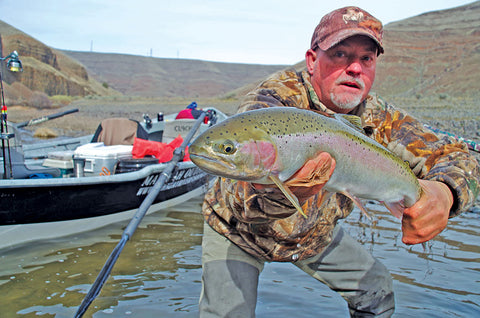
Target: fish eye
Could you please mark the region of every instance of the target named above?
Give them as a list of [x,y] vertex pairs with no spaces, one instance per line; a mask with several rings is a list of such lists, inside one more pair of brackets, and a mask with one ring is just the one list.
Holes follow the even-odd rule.
[[234,153],[236,152],[236,148],[233,142],[229,140],[226,140],[220,147],[222,152],[229,155]]

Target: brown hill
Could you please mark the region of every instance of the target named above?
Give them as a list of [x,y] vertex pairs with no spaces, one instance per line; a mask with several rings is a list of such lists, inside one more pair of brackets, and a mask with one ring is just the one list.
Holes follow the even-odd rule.
[[480,69],[480,4],[480,0],[470,4],[446,10],[430,12],[386,25],[384,38],[385,48],[385,54],[381,59],[377,67],[377,76],[375,90],[382,95],[421,96],[437,96],[442,95],[474,97],[480,94],[479,85],[480,75],[476,70]]
[[286,67],[285,65],[263,65],[213,62],[198,60],[158,58],[128,55],[85,52],[63,51],[64,53],[77,60],[87,67],[89,73],[99,81],[108,83],[110,86],[126,95],[152,97],[174,97],[178,96],[195,98],[202,97],[209,97],[226,94],[234,89],[263,78],[276,71]]
[[98,95],[112,94],[113,90],[108,90],[96,81],[90,78],[86,70],[81,64],[60,52],[47,46],[17,29],[0,20],[0,51],[4,56],[15,50],[18,52],[23,65],[23,73],[13,73],[3,70],[4,79],[8,87],[9,92],[15,95],[21,94],[26,95],[30,94],[34,91],[42,92],[50,96],[57,95],[84,96],[93,94]]

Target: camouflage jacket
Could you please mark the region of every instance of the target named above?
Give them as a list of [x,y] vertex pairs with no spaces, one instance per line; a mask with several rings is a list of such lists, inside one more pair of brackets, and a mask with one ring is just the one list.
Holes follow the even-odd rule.
[[[207,223],[215,230],[252,255],[267,261],[294,261],[309,258],[322,251],[331,239],[332,231],[337,221],[348,216],[353,208],[353,202],[342,194],[328,195],[322,192],[308,199],[303,206],[308,218],[301,216],[280,191],[275,188],[255,189],[250,183],[222,178],[218,178],[206,195],[203,206],[203,213]],[[367,135],[384,145],[404,160],[408,161],[417,178],[441,181],[447,184],[454,195],[455,201],[449,216],[455,216],[473,204],[478,193],[480,179],[478,162],[469,153],[466,145],[448,137],[441,139],[428,130],[417,120],[374,95],[369,95],[367,99],[351,113],[360,116]],[[299,73],[292,69],[274,74],[246,96],[238,112],[266,107],[283,106],[318,110],[328,113],[333,113],[321,104],[311,85],[309,74],[305,72]]]

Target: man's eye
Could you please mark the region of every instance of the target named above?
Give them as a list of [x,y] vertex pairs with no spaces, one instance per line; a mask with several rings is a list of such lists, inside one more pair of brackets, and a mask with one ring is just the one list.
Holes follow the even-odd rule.
[[341,51],[336,51],[334,54],[334,56],[338,58],[342,58],[346,56],[345,52]]
[[362,57],[362,63],[367,66],[369,67],[370,66],[374,64],[375,62],[375,56],[369,55],[365,55],[367,56]]

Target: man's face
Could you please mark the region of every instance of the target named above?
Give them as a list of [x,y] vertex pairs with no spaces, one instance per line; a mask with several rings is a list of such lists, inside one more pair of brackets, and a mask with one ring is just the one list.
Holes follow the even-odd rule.
[[347,113],[360,104],[367,96],[374,82],[377,56],[377,47],[374,41],[365,36],[357,35],[346,39],[335,46],[325,51],[318,48],[314,51],[310,49],[306,54],[306,61],[308,70],[311,76],[312,84],[321,102],[330,109],[336,112],[343,113]]

